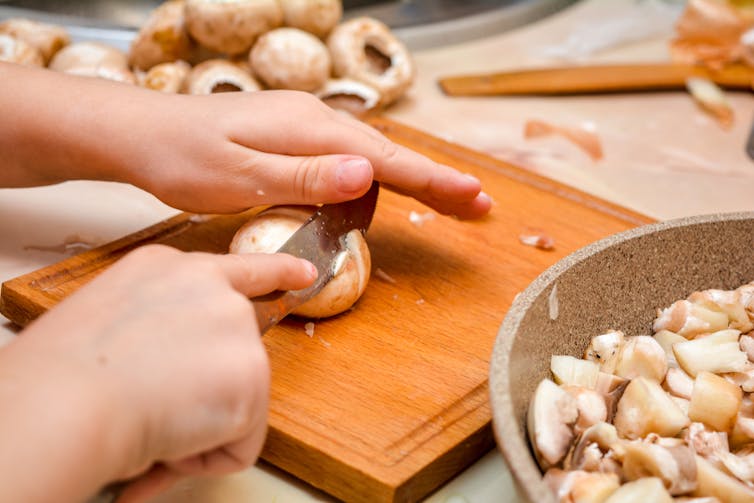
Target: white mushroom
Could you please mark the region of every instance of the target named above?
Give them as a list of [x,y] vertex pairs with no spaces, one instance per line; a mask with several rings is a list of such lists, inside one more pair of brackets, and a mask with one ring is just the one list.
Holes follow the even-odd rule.
[[248,92],[260,90],[260,86],[250,73],[241,66],[224,59],[215,59],[201,62],[192,69],[185,81],[185,90],[188,94],[199,95],[204,95],[223,92],[229,92],[244,91]]
[[674,344],[673,349],[676,359],[681,368],[694,378],[700,371],[707,371],[715,373],[735,372],[744,371],[748,363],[747,355],[740,350],[738,339],[740,334],[738,330],[725,329],[697,339]]
[[309,33],[295,28],[280,28],[271,31],[261,36],[250,52],[249,61],[254,72],[268,87],[278,89],[288,89],[312,92],[322,87],[327,80],[331,72],[331,59],[326,47],[321,40]]
[[609,496],[603,503],[673,503],[673,499],[667,491],[662,481],[655,477],[648,477],[623,484],[623,485]]
[[347,112],[356,117],[363,117],[371,111],[375,110],[381,100],[379,92],[369,85],[350,79],[329,79],[320,89],[315,92],[316,96],[331,108]]
[[569,355],[553,355],[551,359],[550,369],[554,380],[557,384],[564,385],[578,386],[592,389],[595,388],[599,373],[599,366],[595,363],[587,360],[579,359]]
[[640,376],[662,382],[668,369],[664,350],[656,340],[649,336],[638,336],[627,338],[621,349],[615,369],[616,374],[627,379],[632,379]]
[[40,53],[46,66],[52,58],[61,48],[70,43],[70,38],[64,27],[20,18],[11,18],[0,23],[0,34],[4,34],[22,40],[37,49]]
[[618,476],[612,473],[597,473],[582,471],[564,471],[553,467],[545,473],[544,480],[555,496],[557,501],[563,503],[577,502],[582,503],[602,503],[619,488],[620,482]]
[[644,437],[650,433],[656,433],[661,436],[672,437],[678,434],[690,422],[688,418],[656,381],[642,377],[637,377],[629,383],[618,404],[614,422],[620,436],[624,438],[635,439]]
[[670,368],[667,372],[663,384],[663,388],[667,390],[671,395],[689,400],[690,400],[694,384],[694,380],[680,368]]
[[[360,231],[354,230],[347,234],[342,260],[337,260],[333,277],[320,293],[294,310],[293,314],[313,318],[330,317],[350,309],[363,293],[369,279],[371,264],[370,254],[365,239]],[[314,207],[273,207],[254,217],[237,231],[230,246],[230,253],[275,253],[288,239],[311,215],[317,209]]]
[[527,431],[540,466],[544,470],[561,462],[568,451],[574,436],[572,428],[578,417],[578,411],[576,400],[564,390],[548,379],[543,379],[537,387],[527,412]]
[[258,37],[268,31],[281,25],[283,18],[282,10],[277,0],[186,0],[186,8],[185,13],[188,31],[194,39],[204,46],[215,51],[232,55],[244,53],[250,49]]
[[148,70],[158,64],[183,60],[187,60],[191,57],[194,45],[187,32],[185,17],[185,0],[168,0],[150,13],[148,19],[142,26],[131,45],[129,53],[129,60],[131,65],[140,70]]
[[668,330],[688,338],[704,333],[714,332],[728,328],[728,314],[708,309],[701,305],[693,303],[688,300],[680,300],[663,310],[658,310],[658,316],[653,325],[653,329],[656,333],[662,330]]
[[740,388],[721,377],[709,372],[703,371],[698,374],[695,380],[688,413],[689,420],[706,424],[718,431],[730,432],[735,424],[737,414],[742,401],[742,392]]
[[41,54],[36,48],[24,41],[8,35],[0,34],[0,61],[10,62],[27,66],[43,66],[44,62]]
[[379,21],[371,18],[362,17],[347,21],[334,28],[329,37],[327,43],[332,56],[335,75],[339,77],[346,77],[366,83],[379,91],[382,97],[382,104],[391,103],[403,95],[413,82],[415,70],[408,50],[390,31],[386,25]]
[[53,70],[77,75],[103,78],[120,82],[135,83],[136,79],[129,69],[126,56],[122,51],[107,45],[95,42],[82,42],[69,45],[57,52],[48,66]]
[[675,495],[683,494],[693,491],[697,486],[697,477],[694,453],[690,448],[684,445],[663,446],[659,444],[641,441],[623,443],[624,454],[622,460],[623,474],[626,479],[631,481],[646,477],[656,477],[661,480],[670,494]]
[[324,38],[341,19],[343,9],[341,0],[279,0],[283,13],[285,26],[296,28],[309,32],[320,38]]
[[574,425],[574,432],[578,435],[593,425],[606,421],[608,413],[604,396],[594,390],[576,386],[563,386],[564,390],[574,397],[579,412],[577,421]]
[[710,496],[718,498],[723,503],[750,503],[754,502],[754,490],[746,485],[725,473],[700,456],[696,455],[698,488],[691,494],[694,496]]
[[183,90],[186,81],[191,71],[191,66],[187,63],[183,61],[175,61],[177,62],[162,63],[154,66],[139,79],[139,84],[143,87],[154,90],[170,93],[178,93]]
[[598,363],[601,371],[609,374],[614,373],[620,351],[625,341],[623,332],[612,330],[606,333],[596,336],[591,339],[590,344],[585,353],[585,359]]

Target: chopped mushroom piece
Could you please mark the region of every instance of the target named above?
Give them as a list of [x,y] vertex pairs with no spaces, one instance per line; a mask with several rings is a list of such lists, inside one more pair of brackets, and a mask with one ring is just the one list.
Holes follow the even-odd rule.
[[595,390],[602,394],[605,400],[607,411],[607,420],[612,421],[616,412],[617,404],[624,392],[629,382],[627,379],[602,372],[598,374],[597,382],[595,386]]
[[674,344],[673,349],[676,359],[683,370],[693,377],[703,370],[715,373],[736,372],[745,370],[748,363],[748,357],[740,350],[738,339],[740,334],[737,330],[725,329],[694,340]]
[[681,410],[687,417],[690,404],[690,400],[683,398],[671,395],[671,398],[673,401]]
[[527,413],[527,428],[529,437],[541,468],[546,469],[559,463],[565,456],[574,437],[571,426],[575,423],[578,417],[578,410],[576,401],[572,396],[548,379],[543,379],[536,389]]
[[635,439],[644,437],[650,433],[656,433],[662,436],[672,437],[678,434],[690,421],[682,411],[662,388],[658,382],[642,377],[637,377],[630,382],[618,404],[615,416],[614,423],[619,434],[622,438]]
[[703,305],[709,309],[727,313],[729,320],[729,324],[728,328],[736,329],[744,333],[754,329],[754,324],[749,318],[742,300],[742,293],[738,290],[725,290],[712,289],[704,291],[695,292],[687,299],[695,303]]
[[745,392],[754,392],[754,366],[749,361],[743,371],[737,372],[724,373],[722,376],[732,383],[740,387]]
[[740,480],[744,482],[750,482],[754,481],[754,447],[748,446],[734,454],[727,451],[719,453],[719,458],[725,468],[732,474]]
[[574,443],[563,464],[565,469],[574,470],[597,471],[605,473],[615,473],[622,477],[622,469],[616,458],[621,458],[623,454],[623,442],[618,436],[615,428],[611,423],[601,422],[593,425],[584,431]]
[[697,455],[696,455],[698,487],[692,494],[694,496],[710,496],[718,498],[723,503],[754,503],[754,490],[743,483],[728,475],[714,466],[708,461]]
[[551,357],[551,364],[550,368],[554,379],[557,384],[582,387],[591,389],[595,388],[599,372],[599,366],[593,362],[576,358],[572,356],[564,355],[555,355]]
[[624,484],[609,497],[603,503],[636,503],[640,502],[645,503],[672,503],[673,499],[667,491],[663,483],[659,478],[653,477],[647,477]]
[[623,446],[625,452],[623,459],[623,475],[628,480],[636,480],[646,477],[658,477],[672,496],[689,493],[697,488],[697,477],[694,451],[684,445],[678,445],[666,447],[661,445],[644,441],[625,442]]
[[640,376],[662,382],[667,371],[667,365],[665,353],[663,349],[655,339],[649,336],[638,336],[627,338],[619,354],[615,370],[616,374],[627,379],[632,379]]
[[684,342],[688,339],[684,337],[668,330],[662,330],[653,335],[654,339],[658,342],[665,352],[667,363],[670,368],[679,367],[672,349],[673,344],[680,342]]
[[734,119],[734,111],[721,88],[712,81],[706,78],[696,77],[691,77],[686,80],[686,87],[700,108],[714,117],[723,128],[727,129],[732,127]]
[[663,384],[663,388],[667,390],[671,395],[689,400],[691,399],[694,384],[694,380],[684,371],[678,368],[670,368],[666,374]]
[[658,310],[658,315],[653,324],[653,331],[669,330],[689,339],[699,334],[719,331],[728,328],[728,316],[724,313],[713,311],[702,306],[686,300],[680,300],[663,310]]
[[742,392],[739,387],[712,373],[704,371],[698,374],[695,380],[689,408],[689,419],[696,422],[701,422],[710,426],[718,431],[728,432],[732,430],[742,399]]
[[606,333],[596,336],[592,338],[589,346],[585,352],[585,359],[598,363],[601,371],[610,374],[614,373],[620,351],[625,341],[624,333],[620,331],[610,331]]
[[739,343],[741,350],[745,352],[750,362],[754,362],[754,337],[748,334],[740,336]]
[[565,471],[554,468],[545,472],[544,481],[550,488],[555,495],[558,502],[565,503],[602,503],[619,488],[620,482],[618,476],[612,473],[597,473],[582,471]]
[[605,400],[602,394],[594,390],[576,386],[563,386],[562,388],[575,398],[578,411],[578,418],[574,426],[574,431],[577,435],[594,425],[606,421],[608,413]]

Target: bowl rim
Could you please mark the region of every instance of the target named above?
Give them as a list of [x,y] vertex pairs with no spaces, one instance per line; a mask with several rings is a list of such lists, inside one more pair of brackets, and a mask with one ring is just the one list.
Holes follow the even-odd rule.
[[[498,447],[501,451],[521,496],[527,500],[539,503],[555,502],[554,496],[542,481],[542,473],[531,455],[525,431],[520,430],[517,420],[511,421],[515,416],[510,389],[510,378],[508,371],[510,364],[510,355],[516,335],[524,318],[534,301],[572,267],[609,248],[650,234],[671,229],[712,223],[748,220],[754,219],[754,211],[717,213],[692,216],[643,225],[608,236],[583,247],[562,258],[539,275],[521,292],[515,297],[498,331],[493,349],[489,373],[489,389],[493,428]],[[521,452],[526,452],[527,456],[521,456]]]

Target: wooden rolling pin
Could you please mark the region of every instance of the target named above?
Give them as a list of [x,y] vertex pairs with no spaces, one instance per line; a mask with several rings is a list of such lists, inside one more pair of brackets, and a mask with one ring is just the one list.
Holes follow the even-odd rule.
[[706,77],[724,88],[742,90],[752,90],[754,82],[754,69],[743,65],[730,65],[720,70],[714,70],[701,66],[670,64],[634,64],[630,65],[584,66],[525,70],[482,75],[457,76],[440,79],[439,84],[446,94],[452,96],[476,96],[533,94],[540,95],[583,94],[684,89],[687,77]]

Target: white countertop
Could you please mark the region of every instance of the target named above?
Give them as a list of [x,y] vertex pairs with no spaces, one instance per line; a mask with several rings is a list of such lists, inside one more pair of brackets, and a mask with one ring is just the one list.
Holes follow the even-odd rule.
[[[722,211],[754,210],[754,162],[744,155],[744,146],[754,113],[754,94],[728,93],[737,117],[734,127],[726,132],[698,108],[684,92],[581,97],[527,97],[447,98],[435,85],[439,76],[578,62],[640,62],[663,61],[668,59],[667,44],[677,7],[655,0],[586,0],[552,17],[522,29],[464,44],[415,53],[420,76],[409,97],[387,112],[391,117],[445,138],[483,151],[659,219]],[[98,245],[159,221],[175,213],[150,195],[126,185],[91,182],[74,182],[34,189],[0,190],[0,282],[64,258],[58,251],[42,251],[34,247],[57,247],[68,240]],[[161,503],[249,501],[292,502],[331,501],[325,495],[262,463],[241,473],[217,479],[189,480],[156,500]],[[429,498],[428,502],[477,503],[518,501],[500,454],[493,451]],[[557,137],[532,140],[523,139],[523,126],[529,119],[540,119],[560,125],[593,127],[602,140],[605,158],[595,162],[569,142]],[[0,322],[0,340],[14,336],[10,325]],[[570,60],[552,59],[557,54],[569,55]]]

